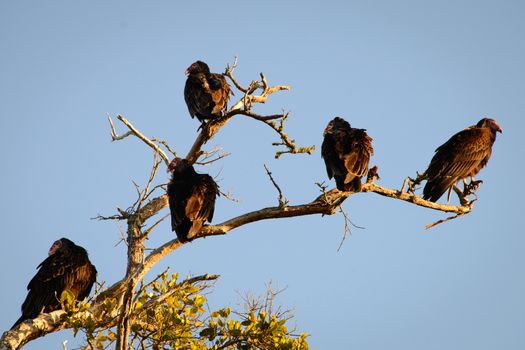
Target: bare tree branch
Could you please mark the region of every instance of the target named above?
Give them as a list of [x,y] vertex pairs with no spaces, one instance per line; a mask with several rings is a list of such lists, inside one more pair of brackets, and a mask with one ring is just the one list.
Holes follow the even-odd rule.
[[175,157],[177,156],[177,154],[169,145],[167,141],[158,139],[154,137],[150,140],[153,142],[155,142],[164,146],[169,153]]
[[103,216],[99,214],[99,215],[90,219],[95,220],[103,221],[112,220],[116,220],[114,221],[122,220],[126,220],[127,218],[122,215],[118,214],[113,215],[109,216]]
[[256,120],[260,121],[265,122],[278,119],[287,118],[288,114],[289,113],[284,113],[271,115],[267,115],[265,116],[257,114],[251,111],[243,111],[243,113],[242,114]]
[[397,190],[387,188],[377,185],[374,183],[366,183],[362,185],[362,192],[372,192],[384,196],[405,201],[411,203],[424,207],[444,212],[450,212],[458,214],[466,214],[470,212],[472,208],[472,204],[468,205],[458,205],[460,206],[446,204],[442,204],[433,202],[426,200],[419,196]]
[[[277,151],[275,157],[277,160],[282,155],[287,153],[294,154],[304,153],[311,154],[315,151],[315,145],[307,147],[299,147],[295,144],[295,140],[290,139],[289,135],[284,131],[284,123],[287,119],[289,117],[289,113],[276,114],[272,115],[263,116],[252,112],[253,111],[238,111],[238,113],[249,117],[256,120],[260,121],[264,123],[274,130],[281,138],[281,142],[275,142],[271,145],[278,146],[284,146],[288,149],[284,151]],[[275,123],[278,119],[279,124]]]
[[226,192],[223,192],[219,187],[219,193],[225,198],[231,201],[236,203],[240,203],[242,201],[239,199],[235,198],[231,192],[230,191]]
[[122,140],[131,135],[133,135],[133,131],[129,131],[124,134],[119,136],[116,131],[116,129],[112,120],[110,116],[108,116],[108,120],[110,124],[111,129],[111,133],[112,141],[115,141]]
[[247,89],[243,87],[242,86],[235,78],[233,75],[233,73],[235,70],[237,66],[238,60],[237,56],[234,57],[234,62],[232,66],[228,63],[224,74],[226,76],[232,81],[237,89],[246,94],[247,90]]
[[160,155],[166,164],[167,165],[169,164],[170,160],[162,149],[158,146],[152,141],[146,137],[131,124],[126,118],[121,115],[118,115],[117,118],[125,125],[131,130],[121,136],[117,135],[114,125],[110,117],[108,117],[112,131],[112,139],[113,141],[117,140],[121,140],[131,135],[133,135],[140,139],[156,152],[156,153]]
[[352,235],[351,231],[350,226],[354,226],[356,228],[360,229],[364,229],[364,227],[358,226],[356,225],[350,220],[349,216],[344,210],[341,203],[341,205],[339,205],[339,210],[342,215],[343,215],[344,221],[344,231],[343,236],[337,250],[339,252],[345,240],[347,235]]
[[265,164],[264,167],[268,176],[269,176],[270,180],[275,188],[277,189],[278,193],[278,200],[279,206],[280,208],[284,208],[288,203],[288,201],[287,199],[283,199],[283,195],[281,190],[280,188],[274,179],[269,169]]
[[65,312],[61,310],[45,314],[43,314],[36,318],[29,321],[22,322],[19,326],[12,330],[3,333],[0,343],[0,350],[7,350],[18,349],[28,342],[51,332],[57,331],[64,328],[62,318]]
[[168,217],[171,215],[169,213],[165,215],[158,220],[142,234],[141,238],[147,238],[147,236],[151,234],[151,233],[157,226],[159,224],[163,221]]
[[[254,211],[238,216],[215,225],[204,226],[196,238],[219,235],[223,235],[236,228],[256,221],[279,218],[318,214],[325,215],[331,215],[335,213],[339,205],[351,195],[351,192],[344,192],[335,189],[326,192],[309,203],[292,206],[288,205],[284,207],[270,207]],[[470,213],[471,207],[449,205],[436,203],[424,200],[420,197],[392,189],[385,188],[381,186],[371,183],[366,183],[362,185],[362,192],[372,192],[384,196],[405,201],[416,205],[425,207],[440,211],[451,212],[463,215]],[[137,278],[140,279],[159,261],[165,256],[183,245],[177,239],[173,239],[151,252],[144,260],[142,265],[143,269],[138,273]],[[142,220],[145,220],[155,214],[162,209],[168,206],[168,200],[167,195],[162,195],[149,202],[142,210]],[[125,279],[114,284],[125,283]],[[119,289],[112,286],[110,289]]]
[[429,224],[425,226],[425,229],[429,229],[439,224],[455,219],[465,214],[456,214],[456,215],[448,217],[444,219],[439,220],[433,223]]
[[154,160],[151,172],[145,188],[143,189],[145,190],[140,191],[138,196],[139,198],[136,211],[138,211],[142,206],[144,202],[148,197],[151,193],[150,188],[155,177],[157,173],[160,162],[157,156],[158,154],[159,153],[154,153]]
[[212,149],[208,151],[202,151],[201,154],[202,157],[200,161],[197,161],[193,164],[203,165],[207,165],[215,162],[231,155],[231,153],[224,152],[217,155],[216,154],[220,152],[222,148],[217,146]]

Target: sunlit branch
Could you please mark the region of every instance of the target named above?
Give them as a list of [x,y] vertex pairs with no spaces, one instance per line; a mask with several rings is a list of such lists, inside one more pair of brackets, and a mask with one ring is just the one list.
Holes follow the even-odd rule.
[[288,203],[288,199],[284,199],[281,188],[278,185],[272,175],[272,174],[269,169],[265,164],[264,166],[265,170],[271,182],[278,192],[278,200],[279,206],[280,208],[284,208]]
[[120,136],[116,132],[116,130],[112,121],[111,117],[108,118],[111,128],[112,141],[121,140],[131,135],[135,136],[144,142],[158,154],[159,154],[167,165],[169,164],[170,160],[162,149],[152,141],[135,128],[124,116],[118,115],[117,119],[121,121],[130,131]]

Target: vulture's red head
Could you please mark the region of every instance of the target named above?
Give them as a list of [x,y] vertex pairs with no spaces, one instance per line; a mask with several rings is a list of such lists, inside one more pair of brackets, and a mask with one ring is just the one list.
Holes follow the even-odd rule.
[[48,256],[50,256],[57,252],[62,246],[62,244],[61,240],[58,240],[53,243],[48,252]]
[[484,118],[480,120],[477,125],[479,127],[485,127],[490,128],[494,132],[498,132],[502,133],[502,129],[501,128],[494,119],[488,118]]
[[188,67],[185,72],[186,75],[202,73],[209,73],[210,71],[208,65],[204,62],[199,60],[195,62]]
[[193,172],[194,172],[193,166],[188,162],[188,160],[177,157],[172,160],[168,166],[167,171],[176,174],[187,173],[188,171]]
[[48,252],[48,256],[55,254],[57,251],[66,250],[76,245],[70,240],[66,238],[61,238],[53,243]]
[[168,172],[173,172],[176,167],[182,162],[182,159],[178,157],[177,157],[173,159],[168,166],[167,171]]
[[335,117],[334,119],[330,121],[324,131],[323,136],[330,134],[334,132],[339,129],[344,128],[350,129],[350,125],[347,121],[340,117]]

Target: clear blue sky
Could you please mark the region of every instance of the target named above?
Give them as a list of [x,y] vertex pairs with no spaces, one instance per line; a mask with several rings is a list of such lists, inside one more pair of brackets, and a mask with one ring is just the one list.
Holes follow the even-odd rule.
[[[111,285],[125,273],[125,246],[116,244],[123,226],[89,219],[99,214],[113,215],[117,207],[126,208],[136,199],[132,182],[145,183],[152,162],[150,150],[134,139],[111,144],[106,115],[123,114],[147,135],[164,139],[184,155],[195,138],[198,122],[190,118],[183,100],[184,68],[199,58],[209,63],[213,71],[222,71],[235,55],[239,56],[238,79],[245,84],[264,72],[271,84],[289,84],[294,88],[271,99],[259,112],[292,111],[287,130],[299,144],[319,146],[315,154],[273,159],[275,135],[265,126],[240,118],[233,119],[208,146],[219,145],[233,154],[215,165],[197,170],[217,176],[222,190],[233,192],[241,204],[219,198],[214,221],[219,222],[245,212],[276,204],[277,197],[262,168],[268,164],[292,205],[309,201],[319,194],[314,183],[327,180],[319,151],[324,127],[336,114],[345,117],[354,126],[366,129],[374,139],[375,155],[371,163],[379,165],[383,186],[399,188],[405,177],[425,169],[436,147],[457,131],[488,115],[497,120],[505,132],[498,136],[489,165],[477,176],[484,181],[473,214],[426,231],[422,227],[447,215],[368,193],[353,196],[343,204],[353,221],[360,226],[337,253],[344,227],[342,215],[266,221],[241,228],[224,237],[207,238],[187,245],[167,257],[158,269],[169,265],[183,276],[208,272],[222,275],[209,299],[212,306],[240,304],[239,294],[264,292],[266,282],[286,288],[278,301],[294,311],[297,328],[310,333],[311,349],[525,349],[525,289],[522,184],[525,118],[525,4],[521,1],[425,1],[219,2],[202,3],[110,1],[1,1],[0,6],[0,96],[2,183],[0,265],[2,269],[0,328],[4,331],[18,318],[26,286],[53,241],[65,235],[88,250],[101,280]],[[68,338],[70,349],[81,341],[65,331],[28,344],[27,349],[58,349],[62,340]],[[147,242],[152,248],[174,237],[165,221]]]

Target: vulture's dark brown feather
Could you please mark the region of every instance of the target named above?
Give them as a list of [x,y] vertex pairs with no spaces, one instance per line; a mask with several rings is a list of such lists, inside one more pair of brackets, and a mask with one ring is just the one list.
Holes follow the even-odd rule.
[[361,178],[367,174],[370,157],[373,155],[372,139],[367,134],[365,129],[360,129],[352,128],[349,123],[340,117],[337,117],[329,122],[324,132],[324,137],[322,145],[321,154],[325,162],[327,173],[329,178],[335,178],[337,188],[342,191],[359,191],[361,188]]
[[175,231],[180,242],[186,242],[192,240],[201,229],[205,221],[211,222],[213,218],[216,197],[219,195],[218,187],[212,177],[207,174],[200,174],[196,172],[191,164],[186,159],[176,158],[170,163],[168,169],[173,174],[167,190],[171,215],[171,220],[172,230]]
[[423,198],[435,202],[449,189],[460,180],[469,177],[473,177],[487,164],[492,152],[492,146],[496,139],[496,133],[502,131],[498,124],[492,119],[484,118],[475,125],[467,128],[455,134],[446,142],[435,150],[435,154],[423,176],[427,181],[423,191]]
[[196,61],[185,71],[188,75],[185,86],[184,93],[185,100],[191,117],[196,117],[199,121],[203,122],[208,119],[215,119],[221,117],[227,109],[227,105],[229,98],[232,93],[231,89],[223,74],[211,73],[207,64],[201,61]]
[[50,250],[50,254],[38,267],[38,271],[28,284],[28,294],[21,307],[22,315],[15,323],[12,327],[13,328],[25,320],[35,318],[42,312],[50,312],[61,308],[60,302],[60,298],[63,291],[68,290],[75,296],[76,300],[82,300],[88,296],[96,279],[97,272],[96,269],[89,260],[87,252],[84,248],[76,245],[67,238],[62,238],[54,243]]

